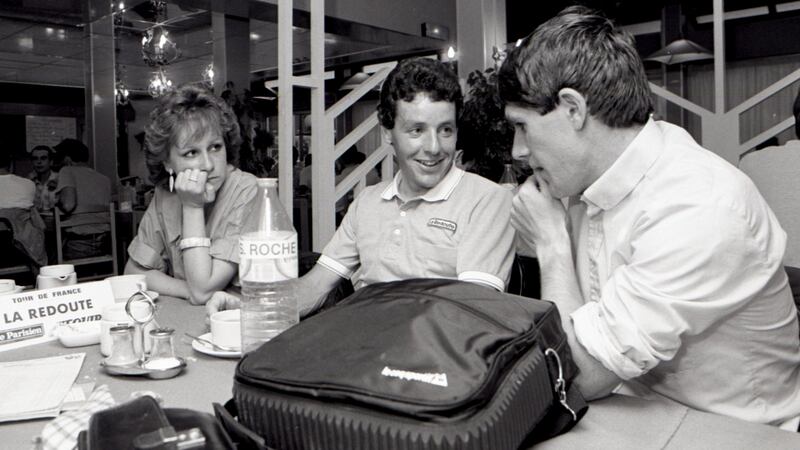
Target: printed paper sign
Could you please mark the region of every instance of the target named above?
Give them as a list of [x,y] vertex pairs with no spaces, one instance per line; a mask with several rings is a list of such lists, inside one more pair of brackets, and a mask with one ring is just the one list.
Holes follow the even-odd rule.
[[54,340],[53,331],[59,323],[68,323],[100,321],[103,307],[115,303],[109,282],[101,281],[47,289],[22,292],[15,294],[0,295],[0,352]]

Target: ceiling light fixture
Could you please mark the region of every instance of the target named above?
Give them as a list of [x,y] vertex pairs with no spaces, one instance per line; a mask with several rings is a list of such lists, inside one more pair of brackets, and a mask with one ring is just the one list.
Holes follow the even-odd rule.
[[170,39],[167,31],[162,27],[158,25],[146,30],[145,35],[142,39],[142,56],[145,63],[152,67],[168,65],[173,62],[180,56],[180,52],[175,43]]
[[644,58],[645,61],[656,61],[667,65],[678,64],[694,61],[713,59],[714,55],[707,49],[692,41],[685,39],[678,39],[661,49]]
[[215,74],[213,63],[209,63],[203,71],[202,75],[203,77],[203,82],[210,87],[213,87]]
[[163,95],[172,90],[173,86],[172,81],[168,79],[165,72],[163,68],[159,68],[157,72],[154,72],[153,77],[150,81],[148,88],[148,92],[153,98],[157,98]]
[[151,0],[155,15],[156,24],[145,31],[145,34],[142,39],[142,57],[144,62],[152,67],[165,66],[175,61],[180,55],[180,51],[175,43],[170,39],[168,31],[161,24],[166,18],[166,0]]

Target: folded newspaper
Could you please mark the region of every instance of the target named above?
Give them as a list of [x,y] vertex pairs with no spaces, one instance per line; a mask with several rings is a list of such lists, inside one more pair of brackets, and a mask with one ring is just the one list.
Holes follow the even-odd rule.
[[57,416],[66,402],[73,400],[75,393],[70,393],[81,369],[86,353],[74,353],[65,355],[17,361],[0,362],[0,422],[15,421]]

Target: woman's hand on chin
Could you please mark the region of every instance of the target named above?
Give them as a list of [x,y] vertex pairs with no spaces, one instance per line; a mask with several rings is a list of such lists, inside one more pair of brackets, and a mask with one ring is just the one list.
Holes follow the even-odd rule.
[[198,208],[202,208],[205,204],[214,202],[216,197],[216,190],[213,185],[207,182],[208,172],[197,169],[185,169],[177,174],[175,181],[175,189],[183,205]]

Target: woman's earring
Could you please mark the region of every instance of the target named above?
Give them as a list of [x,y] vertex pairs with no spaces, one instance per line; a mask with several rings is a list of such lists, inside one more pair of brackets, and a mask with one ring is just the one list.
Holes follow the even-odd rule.
[[169,175],[169,191],[172,192],[174,191],[174,184],[173,171],[171,168],[167,170]]

